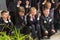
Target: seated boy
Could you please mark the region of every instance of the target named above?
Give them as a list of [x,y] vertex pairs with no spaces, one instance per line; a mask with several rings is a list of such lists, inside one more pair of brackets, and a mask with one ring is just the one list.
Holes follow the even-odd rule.
[[22,5],[22,1],[20,0],[17,2],[17,7],[23,6]]
[[43,15],[41,17],[41,24],[43,32],[43,36],[47,37],[45,38],[50,38],[50,36],[54,33],[55,33],[54,25],[53,20],[53,19],[50,14],[50,13],[47,8],[44,8],[43,11]]
[[27,14],[28,13],[31,6],[30,7],[30,3],[29,0],[26,0],[25,9],[25,13]]
[[26,33],[25,28],[26,23],[25,22],[25,11],[24,7],[20,6],[22,7],[19,7],[17,16],[15,21],[16,23],[15,24],[17,29],[19,29],[22,34]]
[[39,21],[40,15],[38,16],[36,16],[37,11],[35,7],[31,7],[31,8],[28,15],[27,16],[27,25],[29,28],[32,35],[33,39],[35,39],[37,34],[38,34],[38,36],[39,40],[40,40],[41,35],[40,30],[40,26]]
[[[8,33],[10,32],[10,29],[9,28],[13,28],[11,26],[13,26],[12,20],[11,22],[10,15],[9,15],[9,12],[4,10],[1,12],[0,24],[4,24],[9,27],[0,27],[0,31],[6,31]],[[4,29],[3,28],[4,28]],[[3,30],[2,29],[3,29]]]

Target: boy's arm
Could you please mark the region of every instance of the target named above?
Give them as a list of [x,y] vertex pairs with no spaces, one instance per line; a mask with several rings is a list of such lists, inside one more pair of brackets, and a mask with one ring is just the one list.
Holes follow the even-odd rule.
[[52,29],[51,32],[52,30],[55,34],[54,22],[52,20],[52,23],[51,27],[52,25]]
[[51,3],[55,3],[55,1],[54,0],[50,0],[53,2]]
[[52,29],[54,29],[54,20],[52,20],[51,26],[52,24]]
[[42,4],[44,5],[47,1],[48,0],[44,0]]
[[13,25],[13,24],[11,20],[9,20],[9,23],[12,27]]
[[43,31],[44,31],[48,30],[45,28],[43,22],[44,24],[44,21],[41,17],[40,23],[41,21],[41,27]]
[[33,22],[31,18],[27,17],[27,23],[31,25],[32,23],[33,25]]
[[11,18],[10,14],[8,17],[8,21],[11,26],[13,26],[13,24],[10,18]]

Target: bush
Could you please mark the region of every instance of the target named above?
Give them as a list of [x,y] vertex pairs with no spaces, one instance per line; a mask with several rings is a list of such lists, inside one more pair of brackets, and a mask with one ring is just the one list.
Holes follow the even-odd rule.
[[6,32],[0,32],[0,40],[24,40],[29,37],[27,36],[29,35],[22,35],[19,30],[18,31],[15,27],[14,32],[14,34],[12,36],[6,35]]

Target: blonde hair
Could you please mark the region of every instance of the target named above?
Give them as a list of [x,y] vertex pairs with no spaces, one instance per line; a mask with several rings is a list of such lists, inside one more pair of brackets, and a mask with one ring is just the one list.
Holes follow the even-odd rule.
[[37,11],[35,7],[31,7],[30,9],[30,13],[32,11]]

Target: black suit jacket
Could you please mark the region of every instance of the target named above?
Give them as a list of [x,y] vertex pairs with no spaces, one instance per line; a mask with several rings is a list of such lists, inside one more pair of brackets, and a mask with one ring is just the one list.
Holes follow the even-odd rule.
[[35,17],[32,22],[28,13],[27,18],[27,24],[28,26],[35,25],[40,23],[38,19],[37,21],[37,14]]
[[0,27],[0,31],[3,31],[4,29],[4,32],[6,27],[7,29],[6,30],[9,31],[8,29],[11,28],[13,28],[13,23],[8,21],[8,23],[4,22],[4,21],[1,17],[0,20],[0,25],[1,23]]
[[17,16],[15,21],[16,23],[15,22],[16,28],[23,28],[25,25],[25,17],[18,16],[18,18]]
[[0,20],[0,24],[5,24],[11,26],[13,26],[13,23],[8,21],[8,23],[5,23],[3,19],[1,17]]
[[45,17],[43,14],[41,17],[41,22],[40,20],[41,24],[42,30],[46,31],[47,30],[48,31],[52,29],[54,29],[54,23],[52,17],[48,16],[50,17]]

